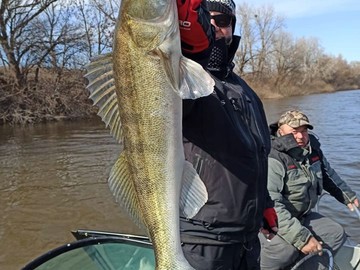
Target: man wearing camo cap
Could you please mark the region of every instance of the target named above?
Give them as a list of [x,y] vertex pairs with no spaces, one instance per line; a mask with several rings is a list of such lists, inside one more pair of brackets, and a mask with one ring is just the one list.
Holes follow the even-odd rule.
[[[312,211],[318,200],[318,196],[325,190],[342,203],[348,206],[351,211],[355,207],[359,207],[359,202],[355,192],[344,182],[330,165],[322,152],[318,138],[308,133],[308,129],[314,129],[308,118],[303,112],[297,110],[290,110],[281,115],[278,122],[270,125],[272,137],[272,149],[269,156],[268,189],[271,197],[275,202],[275,207],[278,217],[278,234],[269,242],[260,234],[261,250],[261,270],[284,269],[298,260],[306,254],[317,253],[322,254],[322,249],[326,248],[332,251],[334,256],[344,242],[346,237],[342,226],[329,218],[325,217],[318,213]],[[306,269],[325,269],[317,265],[308,265]],[[321,260],[329,261],[324,255]]]
[[306,126],[310,129],[313,129],[313,127],[310,123],[308,118],[305,114],[300,111],[296,110],[290,110],[292,111],[288,111],[281,116],[278,122],[278,127],[280,127],[284,124],[286,124],[292,127],[293,128],[297,128],[301,126]]

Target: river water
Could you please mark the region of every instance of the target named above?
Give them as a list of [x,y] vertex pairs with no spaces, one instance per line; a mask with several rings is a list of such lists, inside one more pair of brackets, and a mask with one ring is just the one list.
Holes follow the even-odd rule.
[[[77,229],[92,229],[130,233],[141,233],[115,203],[106,182],[111,167],[118,155],[120,148],[99,119],[88,121],[50,123],[27,127],[18,127],[0,126],[0,270],[18,270],[29,261],[50,249],[75,240],[69,231]],[[273,100],[265,100],[264,104],[269,123],[275,121],[282,112],[295,107],[306,112],[315,128],[314,132],[320,137],[325,155],[336,170],[355,191],[360,195],[360,90]],[[347,234],[360,243],[360,222],[356,215],[330,197],[324,197],[320,206],[320,212],[330,216],[345,226]]]

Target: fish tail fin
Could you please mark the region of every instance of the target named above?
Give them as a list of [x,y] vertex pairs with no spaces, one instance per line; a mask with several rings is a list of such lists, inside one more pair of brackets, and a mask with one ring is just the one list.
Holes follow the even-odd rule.
[[127,163],[123,152],[112,168],[110,174],[108,181],[109,187],[115,198],[116,202],[120,204],[129,214],[135,224],[146,231],[145,226],[140,215],[140,208],[131,176],[130,171],[129,173]]
[[206,203],[208,199],[208,195],[207,190],[205,185],[199,176],[191,163],[185,160],[184,167],[183,176],[183,180],[180,198],[180,213],[184,214],[186,218],[191,218],[196,215],[202,206]]
[[210,95],[214,90],[215,83],[213,79],[208,72],[205,71],[202,66],[194,61],[189,59],[185,57],[182,57],[180,63],[180,96],[184,99],[194,99]]

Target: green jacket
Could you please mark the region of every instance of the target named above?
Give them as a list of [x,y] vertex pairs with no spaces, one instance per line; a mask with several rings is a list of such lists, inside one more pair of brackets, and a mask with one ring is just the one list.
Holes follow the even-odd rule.
[[318,197],[324,189],[337,199],[340,203],[347,204],[354,201],[356,195],[331,167],[329,163],[323,155],[320,148],[320,144],[316,137],[310,134],[310,150],[299,148],[292,134],[284,136],[278,137],[273,129],[272,148],[269,157],[268,188],[271,197],[274,201],[279,223],[279,235],[288,242],[300,250],[307,242],[312,235],[310,231],[301,223],[304,216],[312,210],[318,201]]

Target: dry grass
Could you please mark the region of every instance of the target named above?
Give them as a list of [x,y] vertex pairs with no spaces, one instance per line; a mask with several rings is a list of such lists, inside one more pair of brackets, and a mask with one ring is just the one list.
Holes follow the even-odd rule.
[[[244,78],[255,91],[259,96],[260,98],[267,99],[280,98],[293,96],[297,96],[308,95],[316,93],[324,93],[333,92],[337,90],[332,85],[328,84],[321,80],[315,80],[309,83],[303,84],[302,85],[295,83],[285,83],[279,86],[275,86],[274,81],[270,79],[266,81],[261,81],[251,76],[246,76],[245,74]],[[355,89],[357,89],[354,85]]]
[[62,119],[77,118],[85,118],[95,114],[95,109],[88,98],[88,93],[85,89],[85,82],[82,71],[64,71],[60,79],[56,72],[47,70],[42,70],[37,83],[35,83],[33,78],[29,77],[27,86],[22,89],[16,88],[13,80],[3,72],[0,77],[0,123],[21,124],[33,123],[45,121],[50,121]]

